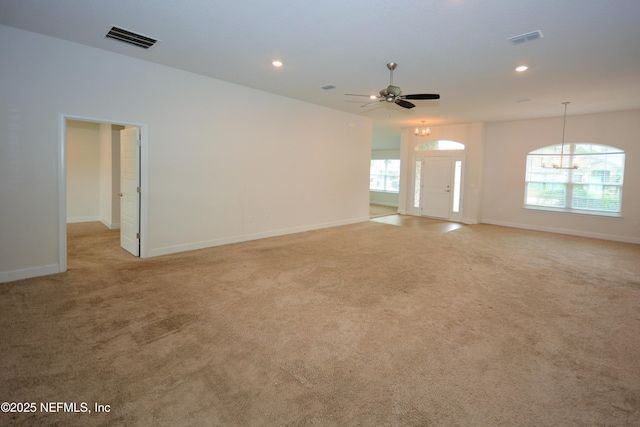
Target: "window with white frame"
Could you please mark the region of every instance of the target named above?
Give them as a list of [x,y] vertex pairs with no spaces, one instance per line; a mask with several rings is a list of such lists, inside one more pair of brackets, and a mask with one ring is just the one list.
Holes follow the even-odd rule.
[[530,152],[527,156],[526,172],[525,207],[529,208],[599,215],[619,215],[621,211],[625,155],[624,151],[618,148],[599,144],[581,143],[564,144],[564,153],[560,144],[544,147]]
[[415,151],[423,151],[446,150],[465,150],[465,145],[461,143],[455,141],[445,140],[432,140],[419,145],[414,146]]
[[399,159],[371,159],[370,176],[370,191],[377,191],[399,193],[400,161]]

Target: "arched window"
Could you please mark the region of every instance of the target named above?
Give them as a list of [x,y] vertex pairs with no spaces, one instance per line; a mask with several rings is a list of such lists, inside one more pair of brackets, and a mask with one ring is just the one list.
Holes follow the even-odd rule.
[[453,141],[447,140],[433,140],[424,143],[420,145],[415,146],[415,151],[421,151],[444,150],[465,150],[465,145],[461,143]]
[[564,144],[564,153],[560,144],[544,147],[530,152],[527,156],[526,172],[525,207],[530,208],[600,215],[620,215],[621,209],[625,156],[624,150],[605,145],[585,143]]

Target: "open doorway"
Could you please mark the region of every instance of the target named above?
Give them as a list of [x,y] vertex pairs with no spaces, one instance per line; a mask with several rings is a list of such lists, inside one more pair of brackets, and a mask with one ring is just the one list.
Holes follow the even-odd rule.
[[113,233],[119,234],[120,246],[132,255],[145,257],[146,247],[142,229],[146,229],[146,221],[143,215],[147,202],[142,198],[146,165],[142,153],[142,141],[146,130],[144,125],[135,125],[61,115],[61,139],[60,174],[63,178],[59,184],[60,217],[59,221],[60,237],[60,262],[63,272],[67,267],[67,224],[77,228],[77,224],[90,224],[101,226]]

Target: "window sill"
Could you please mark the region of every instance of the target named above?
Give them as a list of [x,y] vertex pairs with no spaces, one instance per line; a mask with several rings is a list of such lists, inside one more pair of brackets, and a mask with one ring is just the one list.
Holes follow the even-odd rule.
[[399,194],[399,191],[392,191],[378,190],[374,190],[370,189],[370,192],[379,193],[395,194]]
[[570,214],[581,215],[601,217],[614,218],[623,218],[621,214],[616,212],[592,211],[588,210],[568,209],[557,208],[536,206],[528,205],[524,205],[523,209],[536,211],[555,212],[553,213]]

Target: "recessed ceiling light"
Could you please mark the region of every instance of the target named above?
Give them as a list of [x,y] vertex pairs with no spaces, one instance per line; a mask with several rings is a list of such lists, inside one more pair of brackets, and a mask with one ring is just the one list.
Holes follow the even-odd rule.
[[528,68],[528,66],[524,65],[522,65],[517,67],[514,69],[518,72],[523,72],[527,70]]
[[274,60],[272,63],[273,66],[278,67],[282,67],[283,65],[283,63],[282,62],[278,60]]
[[374,100],[377,99],[377,96],[375,95],[372,95],[371,94],[370,99]]

